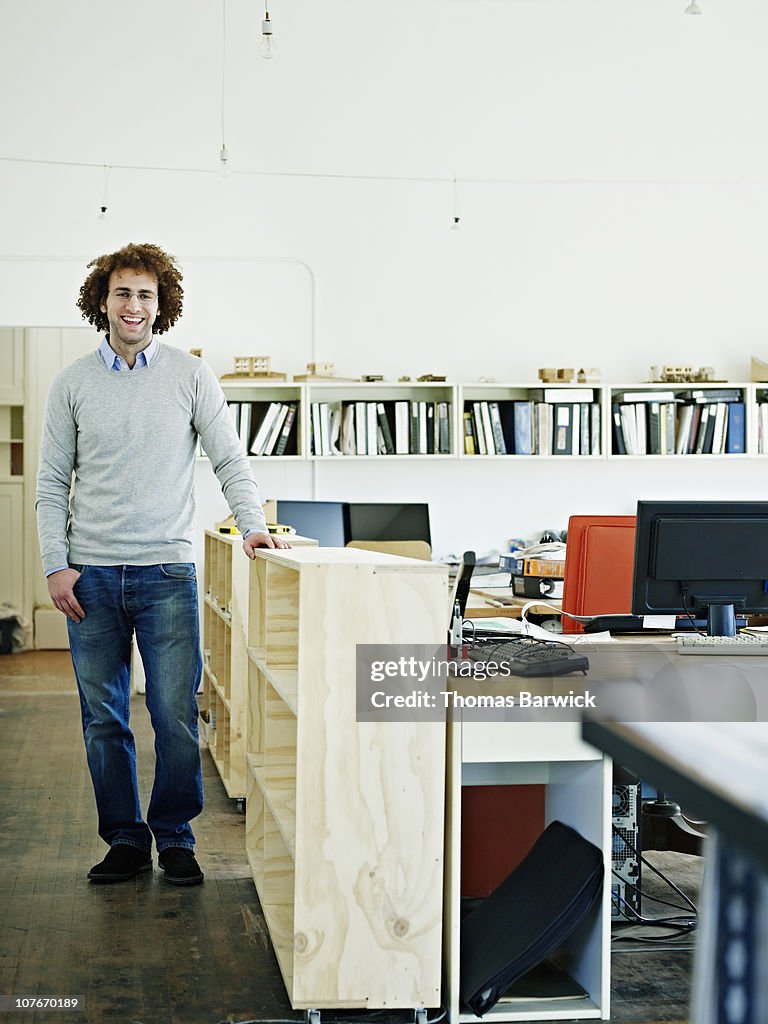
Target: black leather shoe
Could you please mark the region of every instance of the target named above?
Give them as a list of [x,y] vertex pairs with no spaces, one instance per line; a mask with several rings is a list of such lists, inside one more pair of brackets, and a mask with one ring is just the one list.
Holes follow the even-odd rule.
[[182,886],[191,886],[201,884],[205,878],[196,860],[193,849],[178,847],[170,847],[160,852],[158,856],[159,864],[163,868],[165,880],[171,884]]
[[112,846],[103,861],[91,868],[87,877],[94,883],[109,883],[125,881],[134,877],[140,873],[152,870],[152,859],[148,852],[127,844],[122,843]]

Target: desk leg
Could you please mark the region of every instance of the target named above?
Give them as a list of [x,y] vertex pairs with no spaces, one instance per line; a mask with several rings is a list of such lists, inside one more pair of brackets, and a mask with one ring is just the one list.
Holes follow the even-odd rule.
[[700,908],[701,932],[697,945],[692,1020],[697,1024],[766,1024],[768,1017],[764,988],[765,958],[768,953],[766,915],[768,911],[768,885],[747,857],[720,836],[714,836],[707,844],[707,864]]

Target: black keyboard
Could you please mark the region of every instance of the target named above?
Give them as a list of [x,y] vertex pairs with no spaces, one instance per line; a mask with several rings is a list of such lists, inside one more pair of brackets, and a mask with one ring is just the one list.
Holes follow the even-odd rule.
[[565,644],[521,637],[520,639],[497,641],[477,641],[467,645],[467,655],[472,661],[509,665],[510,674],[526,677],[538,677],[555,676],[580,671],[586,674],[589,664],[588,658],[577,653]]

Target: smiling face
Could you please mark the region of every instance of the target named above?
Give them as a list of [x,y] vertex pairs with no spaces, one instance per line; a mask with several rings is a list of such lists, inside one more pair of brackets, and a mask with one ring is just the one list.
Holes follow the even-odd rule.
[[124,268],[113,271],[109,279],[109,292],[99,306],[106,315],[109,323],[109,341],[114,351],[125,358],[131,366],[137,354],[150,344],[152,337],[152,329],[159,311],[158,302],[158,281],[154,274]]

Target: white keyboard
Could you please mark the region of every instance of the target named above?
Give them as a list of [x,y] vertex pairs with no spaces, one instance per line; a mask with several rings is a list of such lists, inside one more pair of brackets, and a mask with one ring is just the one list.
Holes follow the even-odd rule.
[[768,636],[759,636],[748,634],[739,634],[733,637],[704,635],[676,636],[677,654],[688,655],[768,655]]

